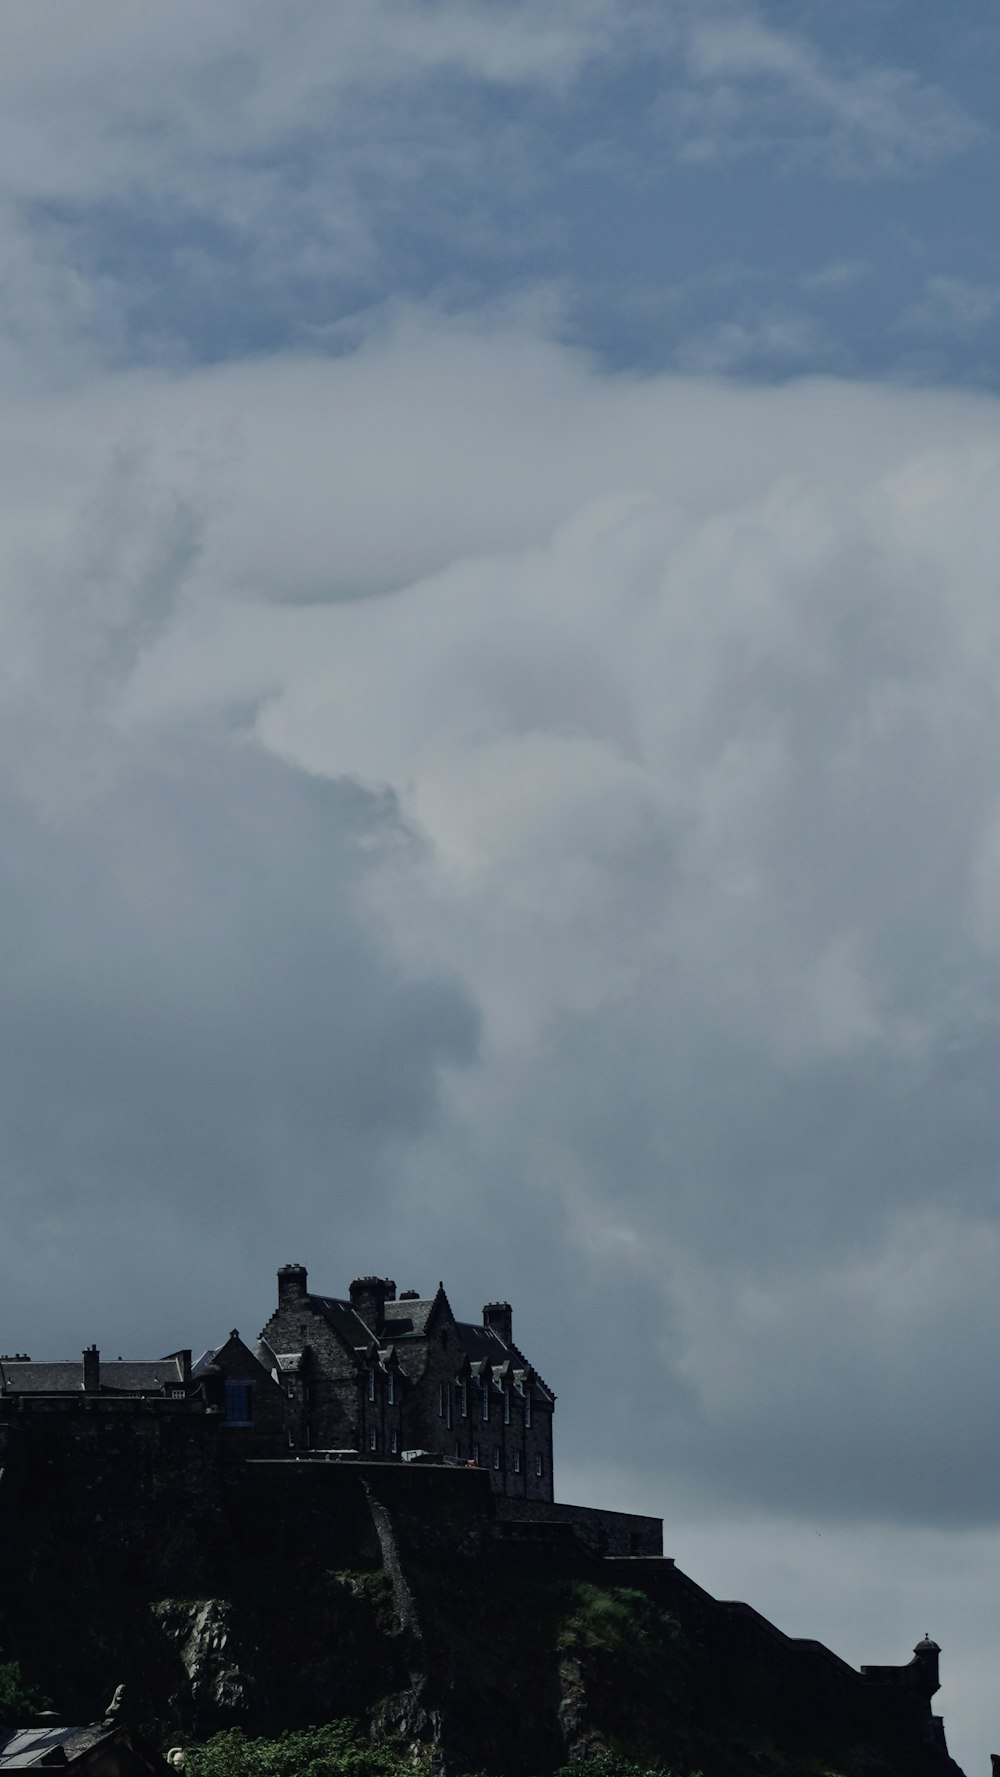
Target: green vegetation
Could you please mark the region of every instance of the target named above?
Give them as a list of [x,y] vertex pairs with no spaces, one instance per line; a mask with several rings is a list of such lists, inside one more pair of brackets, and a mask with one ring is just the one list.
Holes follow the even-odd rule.
[[[677,1777],[670,1768],[661,1765],[649,1766],[638,1764],[611,1753],[575,1761],[554,1773],[552,1777]],[[690,1777],[703,1777],[702,1772],[693,1772]]]
[[19,1661],[0,1662],[0,1720],[10,1725],[20,1725],[39,1713],[52,1708],[51,1700],[42,1690],[24,1679]]
[[[275,1738],[247,1738],[239,1728],[219,1733],[202,1746],[191,1746],[187,1752],[187,1768],[192,1777],[413,1777],[413,1759],[390,1746],[375,1746],[366,1738],[360,1723],[341,1721],[322,1726],[286,1732]],[[609,1753],[565,1765],[554,1777],[677,1777],[668,1767],[641,1765]],[[699,1771],[690,1777],[703,1777]]]
[[340,1721],[320,1726],[284,1732],[275,1738],[247,1738],[240,1728],[217,1733],[204,1746],[191,1746],[186,1753],[186,1765],[191,1777],[404,1777],[413,1777],[413,1762],[388,1745],[372,1745],[358,1722]]
[[[572,1647],[601,1648],[611,1653],[624,1653],[634,1660],[638,1651],[653,1647],[659,1650],[679,1644],[680,1634],[676,1620],[641,1591],[630,1588],[603,1588],[587,1582],[576,1581],[563,1584],[563,1600],[565,1611],[558,1639],[560,1648]],[[604,1770],[603,1777],[631,1777],[632,1769],[621,1771]],[[577,1764],[573,1766],[574,1774],[583,1768]],[[582,1777],[592,1777],[592,1773],[584,1772]]]

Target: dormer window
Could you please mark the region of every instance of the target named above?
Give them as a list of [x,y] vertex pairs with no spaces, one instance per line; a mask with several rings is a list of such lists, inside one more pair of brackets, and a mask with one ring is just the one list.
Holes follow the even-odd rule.
[[489,1379],[484,1377],[481,1384],[482,1392],[482,1418],[484,1422],[488,1422],[489,1418],[490,1386]]
[[394,1370],[390,1368],[388,1373],[387,1390],[387,1400],[389,1405],[394,1405],[396,1400],[395,1378],[395,1374]]
[[530,1428],[532,1424],[532,1396],[529,1388],[525,1385],[524,1396],[524,1422],[526,1428]]
[[503,1390],[503,1416],[505,1425],[509,1425],[511,1421],[510,1390],[506,1386]]
[[373,1403],[376,1398],[376,1391],[375,1372],[373,1366],[369,1366],[368,1377],[368,1400]]

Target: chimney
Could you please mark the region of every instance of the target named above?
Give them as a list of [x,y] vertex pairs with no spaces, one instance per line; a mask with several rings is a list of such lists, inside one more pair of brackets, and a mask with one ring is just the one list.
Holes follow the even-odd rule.
[[373,1334],[380,1335],[385,1321],[385,1302],[396,1300],[396,1284],[393,1280],[372,1276],[367,1276],[353,1280],[350,1286],[351,1305]]
[[304,1300],[307,1293],[307,1272],[305,1267],[299,1264],[289,1263],[281,1266],[278,1271],[278,1309]]
[[87,1393],[98,1393],[100,1389],[100,1353],[95,1343],[82,1351],[83,1375],[83,1390]]
[[497,1335],[506,1346],[512,1345],[512,1309],[510,1304],[505,1301],[486,1303],[483,1309],[483,1325]]

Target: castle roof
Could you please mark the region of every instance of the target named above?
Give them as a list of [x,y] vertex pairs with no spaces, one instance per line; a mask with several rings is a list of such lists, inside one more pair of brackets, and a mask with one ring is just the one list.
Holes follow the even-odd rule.
[[[76,1394],[84,1391],[81,1361],[41,1361],[0,1359],[0,1392],[8,1394]],[[99,1370],[100,1392],[116,1394],[152,1394],[183,1383],[183,1372],[180,1357],[172,1355],[158,1360],[100,1360]]]
[[404,1298],[400,1300],[387,1302],[385,1308],[385,1322],[381,1336],[388,1341],[397,1342],[408,1339],[422,1338],[426,1336],[428,1320],[437,1298]]

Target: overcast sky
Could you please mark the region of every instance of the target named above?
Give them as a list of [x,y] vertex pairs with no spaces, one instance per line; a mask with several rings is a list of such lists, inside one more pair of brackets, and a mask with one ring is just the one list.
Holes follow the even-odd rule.
[[667,1547],[701,1582],[858,1661],[903,1661],[925,1630],[942,1643],[949,1743],[973,1773],[1000,1742],[996,1718],[1000,1315],[1000,257],[995,222],[1000,14],[988,0],[509,0],[179,0],[138,8],[128,0],[7,0],[0,22],[0,611],[3,1350],[145,1354],[257,1332],[273,1307],[275,1267],[299,1259],[331,1294],[369,1270],[427,1292],[442,1278],[460,1315],[509,1294],[518,1338],[557,1393],[561,1496],[663,1513]]

